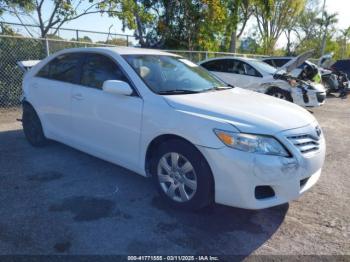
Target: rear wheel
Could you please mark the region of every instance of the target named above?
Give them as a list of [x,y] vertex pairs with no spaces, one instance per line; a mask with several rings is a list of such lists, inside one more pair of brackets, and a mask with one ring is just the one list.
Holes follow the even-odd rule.
[[293,100],[291,96],[290,92],[287,91],[279,88],[277,87],[273,87],[269,89],[266,94],[267,94],[274,97],[291,102],[293,102]]
[[40,120],[37,114],[32,106],[26,103],[24,104],[23,105],[23,109],[22,122],[24,134],[31,145],[37,147],[41,147],[47,144],[47,140],[45,137]]
[[176,207],[195,210],[209,205],[213,199],[213,180],[210,168],[203,156],[194,146],[187,142],[179,139],[174,139],[161,144],[151,161],[151,172],[156,186],[162,198],[171,205]]

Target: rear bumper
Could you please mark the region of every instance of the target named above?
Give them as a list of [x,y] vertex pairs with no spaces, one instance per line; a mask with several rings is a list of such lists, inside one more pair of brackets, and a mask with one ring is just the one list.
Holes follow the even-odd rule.
[[[283,143],[294,156],[290,158],[255,154],[240,151],[226,147],[219,149],[214,149],[202,147],[199,148],[208,161],[213,173],[215,185],[215,202],[226,205],[249,209],[261,209],[282,204],[296,199],[313,186],[319,179],[325,156],[325,144],[323,136],[320,141],[320,147],[318,151],[304,155],[296,148],[288,142]],[[256,197],[256,187],[267,186],[273,190],[274,195],[263,198]],[[277,135],[285,138],[284,133]],[[280,142],[284,142],[279,136]]]

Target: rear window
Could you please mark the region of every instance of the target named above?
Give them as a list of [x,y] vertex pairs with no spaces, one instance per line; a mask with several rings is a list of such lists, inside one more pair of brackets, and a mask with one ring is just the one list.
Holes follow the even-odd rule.
[[286,63],[290,61],[290,59],[273,59],[273,60],[275,67],[281,67],[286,64]]
[[38,72],[37,76],[54,80],[72,83],[78,83],[79,81],[78,76],[79,78],[79,70],[78,63],[79,65],[81,54],[66,54],[57,57],[47,64]]

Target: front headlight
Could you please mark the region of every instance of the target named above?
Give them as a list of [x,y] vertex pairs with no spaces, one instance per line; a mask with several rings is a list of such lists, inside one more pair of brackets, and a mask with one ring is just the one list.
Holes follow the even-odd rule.
[[274,138],[269,136],[240,133],[231,132],[217,129],[213,129],[218,138],[226,145],[232,148],[243,151],[248,152],[261,154],[282,156],[289,157],[290,155],[280,142]]

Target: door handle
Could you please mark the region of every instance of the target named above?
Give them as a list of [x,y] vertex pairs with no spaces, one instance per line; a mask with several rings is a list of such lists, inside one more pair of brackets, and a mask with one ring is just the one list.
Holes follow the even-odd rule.
[[78,93],[79,94],[74,94],[73,97],[74,99],[79,100],[83,100],[83,98],[82,94]]

